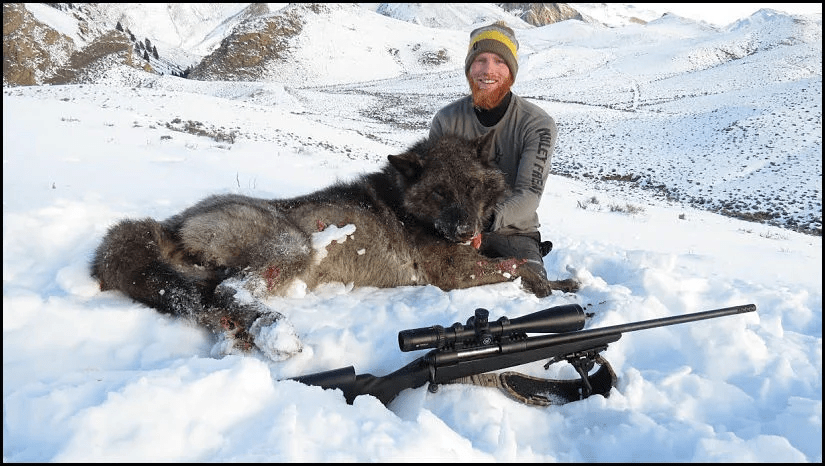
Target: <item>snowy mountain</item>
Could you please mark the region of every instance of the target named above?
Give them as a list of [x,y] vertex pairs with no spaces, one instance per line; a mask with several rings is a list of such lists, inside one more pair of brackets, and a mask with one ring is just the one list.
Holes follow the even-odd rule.
[[[631,189],[729,215],[821,235],[821,15],[793,16],[766,9],[721,29],[681,17],[607,4],[576,4],[592,22],[569,20],[536,28],[494,4],[212,4],[60,4],[60,10],[40,4],[4,4],[4,20],[26,24],[7,34],[9,44],[24,43],[26,37],[53,37],[50,48],[26,56],[41,67],[4,66],[31,83],[60,81],[135,86],[156,86],[161,75],[190,73],[190,78],[212,81],[267,82],[281,84],[303,107],[302,111],[322,120],[330,117],[330,94],[357,96],[356,103],[335,113],[358,128],[366,121],[394,121],[399,128],[422,132],[439,105],[466,92],[461,71],[468,30],[491,21],[504,18],[519,32],[521,69],[514,91],[537,101],[545,102],[556,117],[562,133],[554,160],[554,172],[621,190]],[[156,46],[160,58],[142,58],[139,44]],[[4,86],[12,83],[12,72],[4,73]],[[640,16],[651,20],[637,25]]]
[[[612,4],[571,4],[583,17],[537,26],[520,19],[528,8],[485,4],[319,5],[227,4],[4,4],[3,175],[3,462],[768,462],[822,462],[822,193],[821,14],[798,16],[765,10],[724,26]],[[550,278],[576,277],[582,289],[537,299],[514,282],[448,291],[429,286],[379,288],[340,283],[268,298],[265,305],[287,316],[304,348],[288,360],[274,361],[259,352],[226,355],[218,338],[186,319],[164,315],[115,291],[101,291],[88,266],[107,229],[123,218],[168,218],[210,194],[231,193],[272,199],[301,195],[375,170],[425,135],[435,110],[468,91],[462,70],[468,32],[477,24],[503,18],[514,26],[520,43],[520,72],[513,90],[553,115],[561,131],[539,210],[540,234],[555,244],[543,263]],[[579,304],[589,312],[588,330],[750,303],[757,312],[626,334],[603,352],[619,379],[609,397],[595,396],[562,406],[526,406],[493,388],[454,383],[406,390],[388,406],[367,395],[347,404],[340,390],[325,390],[284,379],[353,365],[358,374],[387,375],[423,354],[398,351],[398,331],[467,321],[475,308],[489,309],[491,319],[514,318],[555,306]],[[538,361],[512,369],[535,377],[576,378],[571,365]],[[184,79],[176,74],[199,67],[215,80]]]
[[[100,72],[100,63],[90,67],[88,54],[98,59],[106,55],[118,54],[106,68],[121,63],[155,73],[177,73],[201,63],[201,79],[239,79],[241,75],[267,81],[273,78],[272,68],[287,67],[300,69],[300,56],[291,57],[290,50],[305,47],[301,39],[319,39],[301,31],[304,25],[317,28],[328,22],[333,23],[325,42],[332,41],[339,47],[343,42],[350,48],[376,53],[377,45],[366,44],[364,38],[376,39],[382,36],[357,32],[348,37],[345,32],[355,30],[361,20],[368,23],[380,16],[429,28],[466,32],[482,24],[502,19],[517,29],[541,26],[571,19],[612,26],[647,22],[641,18],[654,19],[662,14],[624,4],[572,4],[588,13],[584,15],[568,4],[557,3],[447,4],[288,4],[284,3],[232,4],[137,4],[92,3],[4,4],[4,40],[7,44],[4,62],[8,65],[41,72],[33,81],[8,73],[8,66],[4,67],[4,84],[68,83],[91,79],[80,68],[92,68]],[[391,33],[380,46],[380,53],[391,54],[396,61],[407,61],[397,53],[411,48],[412,62],[431,61],[431,52],[418,43],[406,44],[394,40]],[[122,45],[102,47],[100,43],[109,44],[112,34],[119,35],[131,48],[124,54]],[[143,53],[147,42],[153,44],[146,60]],[[56,51],[54,37],[67,45]],[[313,76],[309,71],[295,78],[296,82],[305,82],[300,78]],[[159,57],[153,57],[152,51],[158,47]],[[35,51],[42,57],[33,57],[29,50]],[[398,21],[388,21],[392,30]],[[42,56],[49,56],[47,63],[43,63]],[[85,58],[70,59],[75,54]]]

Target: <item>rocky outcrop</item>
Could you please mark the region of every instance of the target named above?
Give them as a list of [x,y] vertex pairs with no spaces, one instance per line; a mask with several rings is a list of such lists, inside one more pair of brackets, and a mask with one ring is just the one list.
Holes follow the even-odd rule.
[[223,40],[218,48],[191,70],[189,77],[193,79],[206,80],[254,80],[260,78],[269,63],[274,61],[286,63],[290,57],[291,40],[300,34],[303,24],[301,11],[305,9],[317,10],[327,8],[319,4],[299,4],[285,8],[274,15],[262,10],[260,4],[255,6],[256,10],[248,19],[241,23]]
[[143,61],[133,61],[133,46],[126,33],[117,30],[101,31],[91,29],[83,16],[83,12],[80,8],[74,9],[71,13],[78,22],[78,35],[89,43],[78,44],[71,38],[38,21],[22,4],[3,4],[3,86],[54,84],[67,84],[89,82],[114,65],[125,65],[151,71]]
[[20,3],[3,3],[3,85],[34,85],[41,84],[53,77],[60,68],[67,64],[76,47],[72,39],[41,23]]
[[499,3],[498,5],[506,11],[515,14],[524,21],[535,26],[542,26],[570,19],[584,20],[581,14],[575,9],[564,3]]
[[[119,31],[113,30],[95,39],[86,47],[73,53],[66,65],[54,71],[54,75],[44,81],[48,84],[63,84],[87,82],[89,77],[102,73],[112,64],[120,63],[129,66],[145,69],[144,63],[135,64],[132,59],[133,47],[126,34]],[[151,72],[151,68],[147,70]]]

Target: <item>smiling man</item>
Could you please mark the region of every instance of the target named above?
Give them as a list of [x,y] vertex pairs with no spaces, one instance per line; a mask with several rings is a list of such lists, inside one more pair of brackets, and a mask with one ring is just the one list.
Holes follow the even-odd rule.
[[495,130],[494,161],[503,172],[513,194],[498,204],[487,229],[482,235],[480,251],[489,257],[511,257],[528,260],[526,264],[546,278],[543,258],[553,246],[549,241],[541,242],[537,210],[550,169],[551,157],[557,139],[557,128],[554,120],[541,108],[512,93],[511,89],[518,71],[518,44],[513,31],[502,21],[472,30],[464,70],[472,94],[447,105],[436,113],[430,128],[430,138],[448,134],[455,134],[467,138],[474,138]]

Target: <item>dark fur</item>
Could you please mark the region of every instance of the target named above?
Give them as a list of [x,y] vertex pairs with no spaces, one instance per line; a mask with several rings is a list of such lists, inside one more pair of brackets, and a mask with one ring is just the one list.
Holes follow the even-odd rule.
[[[162,312],[191,318],[216,332],[229,331],[248,348],[255,341],[248,333],[257,319],[269,311],[271,321],[279,316],[257,303],[236,299],[237,289],[226,284],[241,277],[253,296],[284,293],[295,278],[304,281],[310,290],[325,282],[340,282],[363,286],[387,287],[430,284],[448,290],[506,281],[520,276],[526,289],[542,297],[557,289],[574,292],[576,285],[572,280],[550,283],[522,265],[522,259],[488,259],[466,243],[484,227],[497,201],[508,192],[503,175],[490,161],[492,133],[473,141],[453,137],[420,141],[404,154],[388,156],[389,162],[383,169],[348,183],[339,183],[307,195],[291,199],[267,200],[237,195],[214,195],[162,222],[151,219],[124,220],[110,229],[95,253],[91,271],[103,290],[115,289]],[[343,227],[355,224],[355,231],[343,241],[329,244],[321,261],[312,245],[312,235],[331,226]]]

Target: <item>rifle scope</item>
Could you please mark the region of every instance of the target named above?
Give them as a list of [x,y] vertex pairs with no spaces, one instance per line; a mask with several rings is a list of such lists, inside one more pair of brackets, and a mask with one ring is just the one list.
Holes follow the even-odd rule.
[[430,348],[443,348],[457,344],[490,345],[495,339],[515,334],[538,333],[563,333],[581,330],[585,323],[585,312],[579,304],[568,304],[550,308],[513,319],[502,317],[493,323],[488,322],[489,311],[482,308],[475,309],[475,315],[469,318],[466,325],[456,323],[447,329],[439,325],[400,331],[398,337],[400,350],[404,352]]

